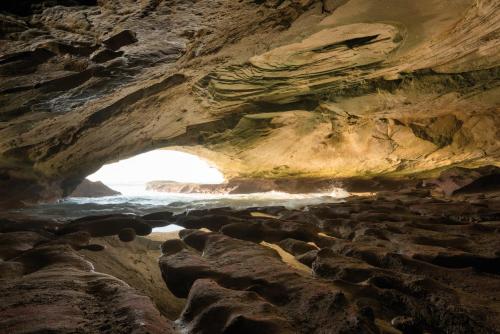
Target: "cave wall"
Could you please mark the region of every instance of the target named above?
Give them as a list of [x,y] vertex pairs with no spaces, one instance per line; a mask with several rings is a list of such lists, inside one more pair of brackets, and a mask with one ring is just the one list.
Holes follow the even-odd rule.
[[54,199],[68,193],[87,175],[98,169],[102,164],[155,148],[178,145],[211,160],[229,176],[332,176],[412,175],[455,165],[473,166],[498,163],[500,152],[498,75],[499,57],[500,4],[494,0],[424,1],[369,0],[327,1],[126,1],[99,0],[95,3],[34,1],[20,14],[1,6],[0,21],[0,158],[0,199],[12,203]]

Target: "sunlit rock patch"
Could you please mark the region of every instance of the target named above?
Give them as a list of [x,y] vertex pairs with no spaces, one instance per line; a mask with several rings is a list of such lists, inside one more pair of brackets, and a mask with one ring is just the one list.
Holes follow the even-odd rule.
[[324,93],[329,90],[345,89],[359,84],[373,73],[375,69],[380,68],[378,64],[386,60],[390,53],[396,49],[403,39],[397,27],[386,24],[354,24],[323,30],[305,39],[301,42],[280,47],[263,54],[250,58],[247,64],[221,69],[204,78],[200,85],[208,91],[209,97],[216,101],[241,102],[264,102],[285,103],[297,101],[304,95],[313,95]]

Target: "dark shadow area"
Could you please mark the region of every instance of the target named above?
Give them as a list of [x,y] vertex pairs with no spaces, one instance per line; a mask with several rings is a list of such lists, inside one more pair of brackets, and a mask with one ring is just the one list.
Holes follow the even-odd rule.
[[97,0],[20,0],[18,1],[2,1],[0,4],[0,11],[9,13],[20,16],[27,16],[43,11],[45,8],[59,5],[64,6],[97,6]]

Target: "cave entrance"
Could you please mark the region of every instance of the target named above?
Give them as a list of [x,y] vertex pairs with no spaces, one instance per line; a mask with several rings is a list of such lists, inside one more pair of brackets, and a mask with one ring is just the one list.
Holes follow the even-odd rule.
[[[69,196],[55,203],[48,203],[30,208],[28,213],[37,217],[76,219],[87,216],[118,214],[130,214],[139,216],[166,211],[175,214],[190,214],[194,210],[204,210],[216,208],[225,208],[244,209],[260,207],[286,207],[292,209],[298,209],[308,205],[339,202],[345,197],[350,196],[347,192],[337,187],[328,180],[324,182],[307,184],[316,192],[305,191],[301,192],[293,191],[301,180],[293,179],[279,183],[268,179],[256,179],[234,178],[226,181],[223,174],[210,163],[195,155],[173,150],[161,149],[140,154],[133,157],[105,165],[89,176]],[[155,228],[155,232],[170,232],[178,230],[181,226],[171,225]],[[148,191],[147,184],[153,181],[160,181],[153,184]],[[284,186],[290,186],[291,192]],[[103,184],[90,182],[99,181]]]
[[224,176],[219,170],[204,160],[195,155],[177,151],[161,149],[136,155],[136,156],[113,163],[105,165],[93,174],[86,177],[91,181],[100,181],[114,190],[118,191],[124,195],[140,195],[146,192],[147,183],[154,181],[172,181],[186,183],[213,184],[224,183]]

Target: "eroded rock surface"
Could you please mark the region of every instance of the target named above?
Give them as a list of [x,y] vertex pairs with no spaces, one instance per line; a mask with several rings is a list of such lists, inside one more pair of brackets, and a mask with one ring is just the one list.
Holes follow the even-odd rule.
[[[259,207],[237,210],[226,208],[195,210],[175,215],[166,211],[140,216],[123,214],[85,217],[71,221],[57,221],[4,218],[0,222],[0,283],[7,288],[0,292],[0,332],[21,333],[39,331],[95,333],[287,333],[459,333],[497,334],[500,327],[500,222],[500,184],[488,181],[499,174],[496,167],[474,169],[454,169],[443,172],[439,178],[396,190],[380,191],[376,194],[347,197],[344,202],[313,205],[294,210],[283,207]],[[152,228],[171,224],[184,226],[178,237],[163,237],[162,242],[138,238],[150,233]],[[449,195],[450,183],[455,190]]]
[[459,198],[445,200],[429,197],[429,192],[414,191],[403,193],[386,192],[373,197],[353,197],[344,203],[310,206],[305,210],[288,210],[280,207],[251,209],[240,211],[225,209],[202,211],[174,217],[175,223],[191,229],[181,231],[181,240],[170,240],[163,243],[160,265],[165,283],[176,296],[189,298],[180,320],[180,326],[189,332],[198,333],[428,333],[497,333],[500,322],[500,296],[497,291],[500,274],[499,199],[498,192],[482,195],[482,201],[472,200],[479,195],[471,195],[465,201]]
[[1,8],[0,96],[0,196],[5,206],[59,198],[68,194],[87,176],[103,164],[150,149],[175,145],[213,161],[229,177],[365,177],[425,174],[451,165],[476,166],[499,163],[498,127],[499,3],[494,0],[418,1],[384,0],[380,4],[365,0],[333,1],[216,1],[107,1],[24,1],[18,6],[3,4]]
[[158,264],[158,259],[161,255],[160,246],[165,239],[161,241],[155,241],[148,238],[138,237],[133,242],[123,242],[115,236],[111,237],[93,238],[92,242],[105,246],[105,250],[97,252],[88,250],[84,250],[80,253],[93,264],[95,271],[107,274],[122,280],[141,293],[151,298],[157,308],[163,316],[172,321],[178,318],[184,306],[185,301],[174,297],[167,289],[161,277],[161,273]]
[[0,283],[2,287],[0,294],[0,332],[5,333],[76,333],[174,333],[173,324],[162,316],[149,297],[132,288],[122,280],[109,275],[94,271],[94,266],[77,251],[83,249],[101,251],[103,246],[90,243],[91,235],[87,231],[83,231],[58,236],[57,229],[62,225],[58,223],[27,221],[23,222],[2,220],[0,224],[0,237],[2,246],[0,250]]

